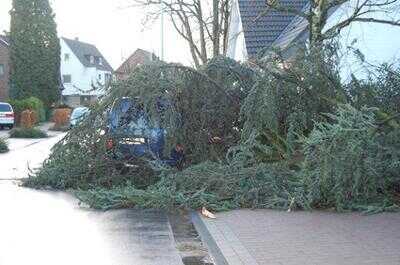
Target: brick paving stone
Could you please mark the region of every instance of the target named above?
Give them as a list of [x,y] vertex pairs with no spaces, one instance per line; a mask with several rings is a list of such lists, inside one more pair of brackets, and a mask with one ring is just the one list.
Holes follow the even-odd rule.
[[269,210],[238,210],[217,214],[217,219],[213,220],[204,218],[202,220],[229,264],[234,265],[267,265],[271,264],[288,265],[296,264],[317,265],[325,264],[330,265],[400,265],[400,214],[394,213],[387,213],[367,216],[357,213],[347,213],[343,214],[328,212],[295,212],[291,213]]

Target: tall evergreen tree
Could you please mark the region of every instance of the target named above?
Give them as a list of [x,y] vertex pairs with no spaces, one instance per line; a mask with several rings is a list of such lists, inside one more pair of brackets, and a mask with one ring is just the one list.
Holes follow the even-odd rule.
[[48,0],[14,0],[12,1],[10,38],[11,44],[11,83],[12,87],[11,96],[16,99],[20,99],[32,96],[38,97],[44,102],[46,106],[49,106],[58,100],[60,96],[60,46],[57,34],[57,27],[54,18],[55,16]]

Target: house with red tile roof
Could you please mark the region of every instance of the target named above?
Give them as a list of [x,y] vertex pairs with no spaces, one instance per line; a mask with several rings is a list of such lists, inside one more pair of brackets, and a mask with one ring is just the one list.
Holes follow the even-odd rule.
[[123,62],[119,68],[115,71],[115,75],[118,80],[126,80],[135,68],[139,67],[141,65],[147,64],[156,61],[160,60],[159,59],[155,54],[142,49],[137,49],[130,57]]
[[6,36],[2,35],[0,35],[0,101],[4,101],[8,99],[9,95],[9,85],[10,65],[10,47],[9,40]]

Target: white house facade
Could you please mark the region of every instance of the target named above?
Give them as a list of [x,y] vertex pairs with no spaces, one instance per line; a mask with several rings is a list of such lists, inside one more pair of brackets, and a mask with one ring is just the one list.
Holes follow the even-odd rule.
[[73,40],[65,38],[60,38],[61,50],[61,65],[60,69],[63,88],[62,95],[64,103],[72,107],[89,104],[95,101],[105,93],[105,89],[109,84],[112,78],[113,69],[104,57],[94,45],[82,42],[77,39]]
[[[308,23],[304,18],[290,14],[272,10],[266,11],[265,0],[233,0],[232,12],[228,43],[228,56],[236,60],[245,61],[262,55],[264,51],[274,47],[283,50],[289,57],[296,49],[296,44],[304,44],[308,36]],[[364,73],[358,62],[354,52],[356,50],[365,57],[365,61],[375,65],[394,62],[400,59],[400,27],[383,24],[360,22],[355,22],[341,31],[340,45],[341,65],[341,75],[344,80],[348,79],[351,73],[360,76]],[[351,15],[358,0],[351,0],[331,12],[326,28],[347,18]],[[280,0],[281,4],[294,9],[306,11],[309,6],[309,0]],[[373,18],[400,20],[400,13],[393,12],[390,17],[383,13],[375,13]]]
[[248,57],[246,45],[243,28],[242,18],[240,12],[239,1],[233,1],[232,6],[230,24],[228,36],[229,36],[228,41],[228,48],[227,53],[228,57],[232,58],[238,61],[247,61]]

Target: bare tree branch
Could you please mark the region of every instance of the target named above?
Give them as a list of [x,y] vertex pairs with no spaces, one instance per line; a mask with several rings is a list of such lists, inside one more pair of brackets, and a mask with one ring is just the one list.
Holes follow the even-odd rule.
[[[356,5],[350,5],[354,0],[310,0],[309,11],[301,11],[282,5],[279,0],[266,0],[266,9],[260,16],[268,13],[271,9],[294,14],[305,18],[309,21],[310,42],[311,46],[318,46],[325,40],[333,37],[340,33],[342,29],[355,22],[380,23],[395,26],[400,26],[400,20],[395,20],[386,15],[387,18],[377,18],[373,16],[376,14],[381,14],[396,13],[395,6],[400,0],[360,0],[354,1]],[[347,19],[338,22],[327,30],[326,27],[329,16],[329,14],[344,5],[351,10],[351,14]]]
[[[215,57],[221,53],[226,55],[227,49],[228,30],[229,26],[231,0],[132,0],[134,4],[132,6],[136,7],[140,6],[149,8],[153,8],[157,11],[147,11],[147,16],[154,19],[158,17],[161,12],[167,13],[172,24],[177,33],[188,43],[194,64],[198,67],[208,61],[210,54]],[[161,4],[164,6],[163,11],[159,8]],[[210,1],[216,8],[211,8]]]

